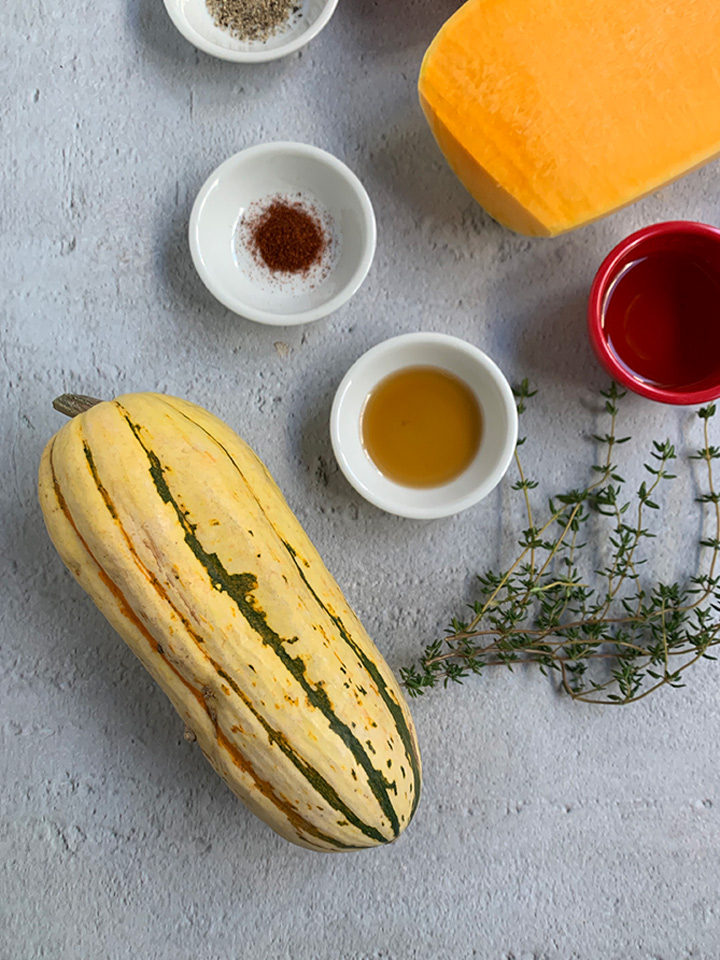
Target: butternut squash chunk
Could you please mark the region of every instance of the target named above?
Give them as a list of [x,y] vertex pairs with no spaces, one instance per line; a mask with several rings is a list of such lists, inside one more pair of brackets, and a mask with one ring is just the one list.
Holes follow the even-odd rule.
[[714,0],[476,0],[469,0],[443,27],[425,55],[419,85],[421,103],[434,134],[449,163],[473,196],[501,223],[523,234],[552,236],[598,219],[708,162],[720,153],[720,2]]

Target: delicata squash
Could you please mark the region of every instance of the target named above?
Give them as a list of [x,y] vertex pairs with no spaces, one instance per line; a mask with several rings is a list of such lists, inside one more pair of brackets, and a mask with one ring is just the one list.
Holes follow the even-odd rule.
[[352,850],[393,842],[411,821],[420,795],[421,768],[413,722],[396,681],[258,457],[227,425],[200,407],[176,398],[147,393],[122,396],[111,402],[94,402],[85,398],[59,398],[56,408],[77,413],[47,444],[40,467],[39,496],[48,532],[64,563],[165,692],[212,766],[241,800],[279,834],[296,844],[322,851]]

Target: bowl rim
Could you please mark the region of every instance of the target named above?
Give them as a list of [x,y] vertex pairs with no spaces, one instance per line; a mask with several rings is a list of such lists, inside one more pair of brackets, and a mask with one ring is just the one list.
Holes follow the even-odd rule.
[[[330,416],[330,431],[332,447],[340,469],[351,486],[369,502],[385,512],[408,519],[431,520],[453,516],[473,506],[489,495],[506,474],[516,450],[518,433],[518,415],[514,395],[507,379],[496,363],[481,349],[463,339],[443,333],[422,331],[396,336],[381,342],[364,353],[353,363],[343,378],[335,393]],[[345,397],[353,379],[357,374],[373,364],[379,357],[396,351],[398,357],[396,371],[407,365],[402,360],[406,347],[418,344],[442,344],[473,359],[499,390],[508,419],[509,428],[499,458],[487,475],[467,494],[434,506],[411,506],[388,499],[358,480],[346,455],[340,422]],[[398,492],[407,488],[396,484]]]
[[187,41],[206,54],[225,61],[240,63],[253,63],[268,62],[282,58],[298,51],[318,35],[331,19],[338,4],[338,0],[325,0],[325,4],[320,14],[310,27],[302,34],[291,41],[273,48],[250,51],[241,51],[227,48],[206,39],[192,27],[183,12],[184,5],[181,0],[163,0],[166,10],[175,27]]
[[693,406],[709,402],[720,397],[720,381],[715,386],[693,391],[681,391],[653,386],[630,375],[611,351],[603,331],[603,305],[609,288],[615,278],[618,266],[622,259],[636,247],[653,238],[667,236],[708,238],[720,244],[720,229],[705,223],[687,220],[673,220],[649,225],[634,232],[617,244],[604,259],[593,280],[588,301],[587,322],[590,341],[597,358],[608,373],[621,384],[637,394],[658,402],[675,405]]
[[[355,173],[342,161],[328,152],[313,145],[289,141],[271,141],[246,148],[232,155],[214,169],[201,186],[192,207],[188,228],[188,237],[192,261],[201,280],[213,296],[232,312],[249,320],[266,325],[288,327],[316,321],[336,311],[355,295],[367,277],[374,258],[377,244],[377,226],[373,206],[366,189]],[[343,180],[358,203],[366,229],[362,255],[348,282],[325,302],[311,309],[289,314],[280,314],[255,308],[230,295],[224,287],[215,282],[214,275],[206,266],[198,239],[198,226],[206,200],[218,181],[237,166],[245,162],[261,159],[265,156],[282,154],[299,156],[312,159],[334,170]]]

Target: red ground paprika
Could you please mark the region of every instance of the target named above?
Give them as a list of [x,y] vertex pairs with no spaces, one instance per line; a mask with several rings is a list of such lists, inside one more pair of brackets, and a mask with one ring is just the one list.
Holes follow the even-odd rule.
[[312,267],[320,262],[326,249],[328,241],[319,218],[300,202],[295,202],[277,197],[251,219],[248,224],[252,249],[255,257],[274,273],[307,274]]

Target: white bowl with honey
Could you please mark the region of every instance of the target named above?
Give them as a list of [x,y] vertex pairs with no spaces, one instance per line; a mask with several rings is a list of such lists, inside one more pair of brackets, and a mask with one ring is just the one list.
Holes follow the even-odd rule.
[[439,333],[416,333],[389,339],[367,352],[349,369],[336,394],[331,415],[331,438],[338,464],[352,486],[370,502],[389,513],[416,519],[433,519],[453,515],[476,504],[490,493],[508,469],[517,443],[518,418],[512,390],[498,366],[480,349],[461,339]]

